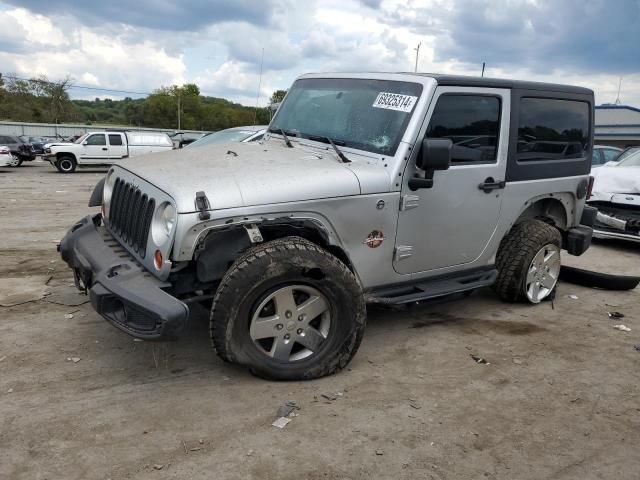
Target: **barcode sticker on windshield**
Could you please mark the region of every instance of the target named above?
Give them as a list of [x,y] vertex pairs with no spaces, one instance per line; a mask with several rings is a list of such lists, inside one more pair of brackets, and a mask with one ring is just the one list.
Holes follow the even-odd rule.
[[400,94],[384,92],[380,92],[377,97],[372,106],[376,108],[388,109],[410,113],[412,109],[418,98],[419,97]]

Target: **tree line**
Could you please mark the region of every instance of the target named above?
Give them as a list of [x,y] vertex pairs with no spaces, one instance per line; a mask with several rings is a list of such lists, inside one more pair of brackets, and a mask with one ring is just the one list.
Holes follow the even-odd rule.
[[[113,100],[109,98],[96,98],[92,100],[75,100],[70,98],[69,89],[73,87],[72,79],[68,78],[55,82],[50,81],[44,76],[22,79],[12,75],[0,76],[0,120],[52,123],[108,124],[110,125],[176,129],[193,130],[215,131],[236,126],[269,123],[273,111],[270,107],[262,108],[249,107],[220,98],[201,95],[200,88],[196,84],[175,85],[159,88],[145,98],[136,98],[126,97],[121,100]],[[274,92],[269,100],[270,106],[282,100],[286,91],[279,90]]]

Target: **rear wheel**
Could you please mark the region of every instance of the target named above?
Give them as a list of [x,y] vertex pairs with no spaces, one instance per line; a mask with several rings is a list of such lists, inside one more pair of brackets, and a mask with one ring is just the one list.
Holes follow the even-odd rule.
[[310,379],[331,374],[345,367],[357,351],[364,331],[366,316],[366,310],[362,291],[352,272],[337,258],[315,244],[298,237],[288,237],[262,244],[253,248],[236,260],[222,280],[213,302],[210,325],[212,340],[217,353],[225,360],[247,365],[252,373],[267,379],[287,380]]
[[72,173],[76,170],[77,164],[76,159],[70,156],[61,156],[55,164],[55,165],[59,172],[64,173]]
[[562,238],[559,231],[553,226],[539,220],[528,220],[514,226],[512,230],[502,241],[496,259],[496,264],[499,274],[493,288],[503,300],[511,302],[520,301],[532,303],[538,303],[546,299],[553,298],[561,266],[560,255]]

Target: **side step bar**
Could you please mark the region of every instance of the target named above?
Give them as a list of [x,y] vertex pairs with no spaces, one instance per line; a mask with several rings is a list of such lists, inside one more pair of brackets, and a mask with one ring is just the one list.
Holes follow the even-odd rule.
[[422,280],[416,283],[399,285],[394,287],[386,287],[381,289],[369,291],[364,297],[368,303],[389,304],[404,304],[432,299],[453,294],[490,286],[494,283],[497,277],[498,271],[495,269],[488,270],[484,269],[483,271],[467,272],[454,276],[439,277],[429,280]]

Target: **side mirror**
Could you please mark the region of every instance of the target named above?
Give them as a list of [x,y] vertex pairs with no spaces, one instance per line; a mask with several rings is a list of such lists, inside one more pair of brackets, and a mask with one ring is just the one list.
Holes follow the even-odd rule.
[[451,151],[453,145],[451,139],[441,139],[427,138],[422,141],[422,146],[421,151],[416,163],[419,168],[423,170],[448,170],[451,164]]
[[88,143],[89,142],[85,141],[81,144],[84,146],[88,145]]
[[416,161],[416,166],[424,171],[424,176],[417,175],[409,179],[408,184],[410,190],[414,191],[423,188],[433,188],[433,177],[436,170],[448,170],[451,164],[451,151],[453,145],[451,139],[431,139],[427,138],[422,141],[421,150]]

